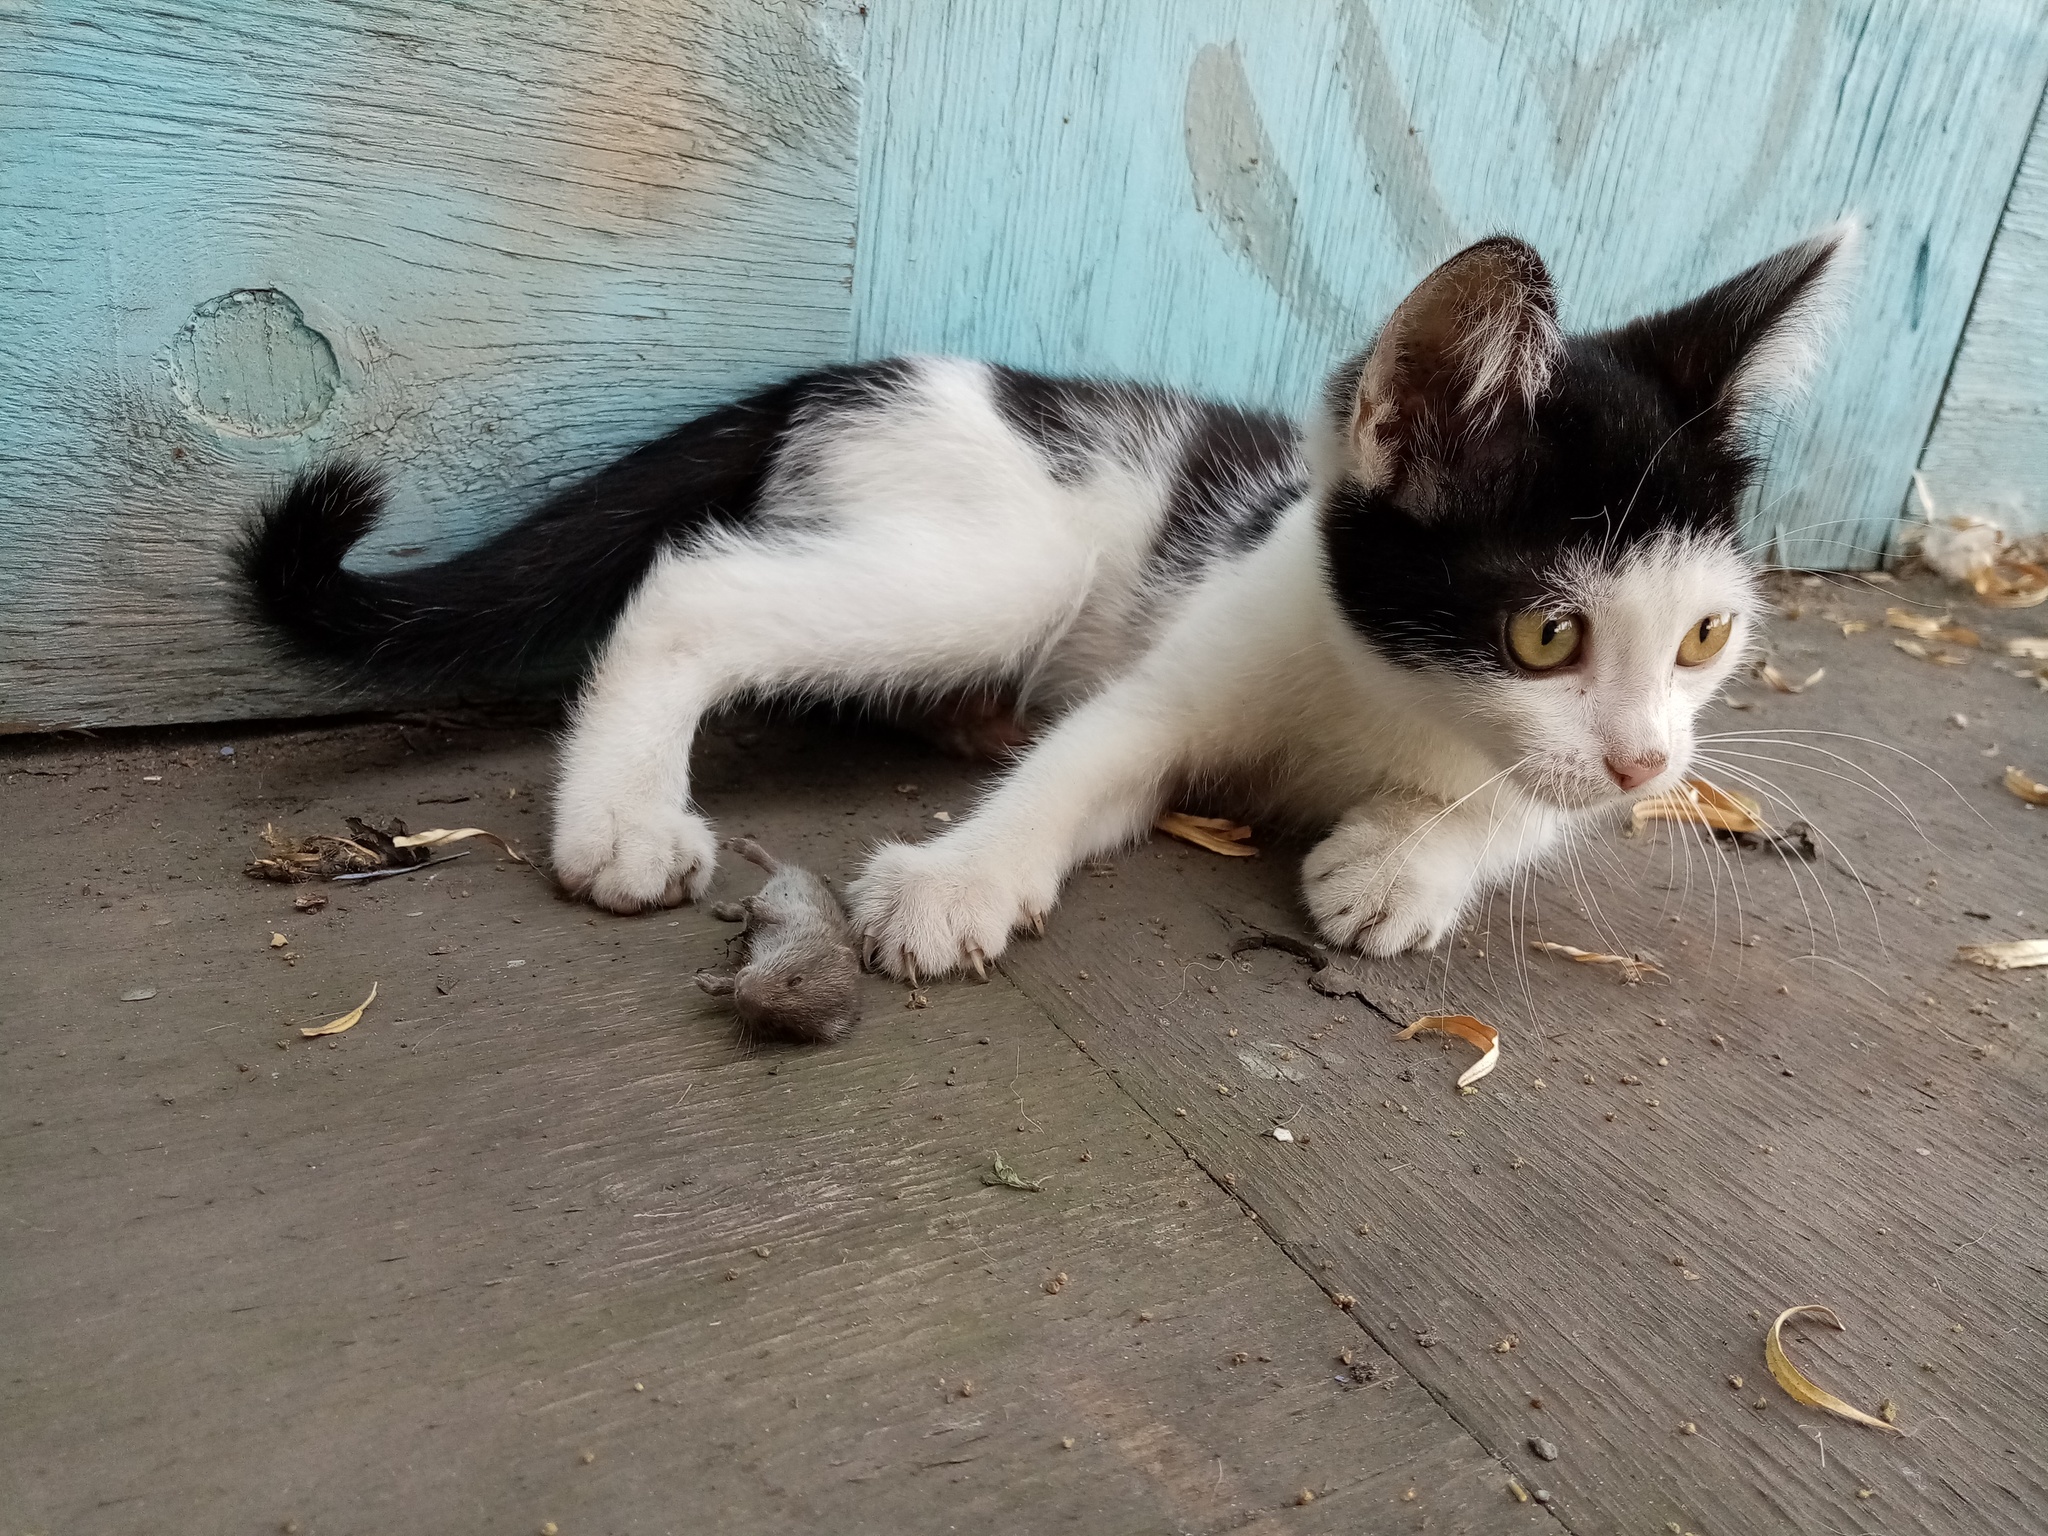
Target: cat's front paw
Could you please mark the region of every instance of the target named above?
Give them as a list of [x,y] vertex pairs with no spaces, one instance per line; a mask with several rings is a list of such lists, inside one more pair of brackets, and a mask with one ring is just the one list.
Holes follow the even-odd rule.
[[1471,863],[1460,851],[1435,844],[1427,836],[1367,821],[1351,821],[1338,829],[1312,850],[1303,865],[1303,895],[1321,935],[1331,943],[1383,959],[1414,949],[1432,949],[1454,930],[1473,893],[1476,875]]
[[1002,954],[1014,929],[1025,925],[1042,931],[1044,913],[1051,906],[1054,892],[1034,892],[1019,882],[1004,860],[957,850],[944,840],[920,845],[893,843],[879,848],[848,892],[849,909],[869,962],[895,978],[914,981],[970,968],[985,976],[986,963]]
[[610,911],[627,914],[699,900],[708,888],[716,865],[716,836],[707,821],[680,807],[636,806],[629,810],[591,806],[563,809],[558,815],[552,853],[556,877],[566,890]]

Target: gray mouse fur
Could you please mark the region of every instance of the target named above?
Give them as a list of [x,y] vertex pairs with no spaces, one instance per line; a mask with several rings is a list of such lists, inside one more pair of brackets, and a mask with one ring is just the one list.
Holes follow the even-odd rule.
[[860,967],[843,907],[829,887],[815,873],[775,859],[751,839],[731,839],[724,846],[768,872],[770,878],[758,893],[731,907],[714,908],[715,915],[743,919],[738,969],[730,975],[699,971],[696,982],[708,993],[732,996],[744,1035],[817,1044],[835,1043],[860,1020]]

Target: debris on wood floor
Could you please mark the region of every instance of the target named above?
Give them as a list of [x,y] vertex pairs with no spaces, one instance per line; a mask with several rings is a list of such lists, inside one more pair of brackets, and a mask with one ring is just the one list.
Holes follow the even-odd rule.
[[1759,676],[1777,692],[1793,695],[1801,694],[1823,680],[1826,675],[1825,668],[1816,669],[1802,681],[1794,682],[1786,676],[1773,664],[1766,662],[1759,667]]
[[1177,839],[1218,854],[1231,857],[1255,857],[1259,850],[1250,843],[1252,829],[1223,818],[1204,817],[1170,810],[1161,814],[1154,823],[1155,829]]
[[314,1038],[339,1034],[353,1028],[361,1019],[365,1011],[377,996],[378,983],[374,982],[369,995],[353,1010],[322,1025],[302,1028],[299,1032],[303,1038]]
[[2011,793],[2031,805],[2048,807],[2048,783],[2037,780],[2018,767],[2007,765],[2003,778],[2004,787]]
[[1499,1060],[1499,1032],[1472,1015],[1425,1015],[1395,1034],[1395,1040],[1408,1040],[1423,1032],[1443,1033],[1464,1040],[1482,1052],[1481,1057],[1458,1078],[1455,1086],[1461,1091],[1473,1091],[1473,1085],[1493,1071]]
[[1040,1178],[1034,1181],[1025,1178],[1009,1165],[1001,1153],[993,1154],[992,1171],[981,1174],[981,1181],[984,1185],[1006,1187],[1033,1192],[1042,1192],[1049,1176]]
[[1818,1408],[1850,1421],[1894,1434],[1904,1434],[1895,1424],[1864,1412],[1819,1386],[1794,1365],[1785,1352],[1781,1335],[1784,1324],[1795,1317],[1814,1316],[1839,1331],[1845,1328],[1832,1309],[1823,1305],[1808,1304],[1791,1307],[1781,1311],[1771,1325],[1765,1338],[1764,1355],[1769,1372],[1787,1394],[1802,1405]]
[[1619,979],[1625,984],[1636,985],[1647,975],[1666,976],[1666,972],[1656,963],[1638,954],[1631,956],[1589,951],[1565,943],[1538,940],[1530,942],[1530,949],[1540,952],[1561,955],[1581,964],[1615,966],[1620,972]]
[[294,841],[266,824],[262,834],[271,854],[248,863],[243,872],[252,878],[288,883],[343,879],[364,879],[416,869],[460,855],[433,856],[431,850],[451,843],[480,838],[495,844],[504,855],[523,865],[531,862],[504,838],[480,828],[440,829],[409,833],[404,820],[394,819],[388,829],[379,828],[360,817],[345,818],[352,835],[316,834]]
[[1959,959],[1988,969],[2007,970],[2048,966],[2048,939],[2029,939],[1958,946],[1957,954]]

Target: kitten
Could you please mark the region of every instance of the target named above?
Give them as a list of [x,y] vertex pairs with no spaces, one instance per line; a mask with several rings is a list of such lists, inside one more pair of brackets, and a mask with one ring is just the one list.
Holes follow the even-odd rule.
[[601,641],[563,750],[552,854],[563,885],[618,913],[698,899],[711,881],[717,837],[689,801],[690,741],[704,713],[741,697],[806,696],[886,706],[1000,697],[1003,735],[1043,727],[968,818],[932,841],[881,845],[849,893],[869,959],[897,977],[982,969],[1021,927],[1039,928],[1076,863],[1132,842],[1175,797],[1202,787],[1326,832],[1302,869],[1305,903],[1326,940],[1382,956],[1438,944],[1479,897],[1542,857],[1566,832],[1679,782],[1692,755],[1695,717],[1747,651],[1760,606],[1736,518],[1756,470],[1755,423],[1800,390],[1845,284],[1857,233],[1847,222],[1772,257],[1681,307],[1596,335],[1562,337],[1549,274],[1532,248],[1506,236],[1479,241],[1424,278],[1365,351],[1336,371],[1305,434],[1279,419],[1133,385],[1060,381],[974,362],[922,357],[821,370],[711,413],[604,469],[466,554],[430,567],[367,577],[341,563],[380,515],[380,481],[346,464],[309,472],[258,515],[238,552],[260,614],[310,653],[440,675],[511,669]]

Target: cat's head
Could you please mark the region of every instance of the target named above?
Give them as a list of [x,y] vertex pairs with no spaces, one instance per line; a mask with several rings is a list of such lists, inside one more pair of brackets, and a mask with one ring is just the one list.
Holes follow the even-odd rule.
[[1801,391],[1852,268],[1856,230],[1847,222],[1774,256],[1684,305],[1603,334],[1562,336],[1549,274],[1532,248],[1506,236],[1483,240],[1438,267],[1402,302],[1372,345],[1331,378],[1313,444],[1327,575],[1344,619],[1378,656],[1425,679],[1531,791],[1560,807],[1585,807],[1657,793],[1682,777],[1693,753],[1695,715],[1741,662],[1758,619],[1758,587],[1738,539],[1741,502],[1756,471],[1756,424]]

